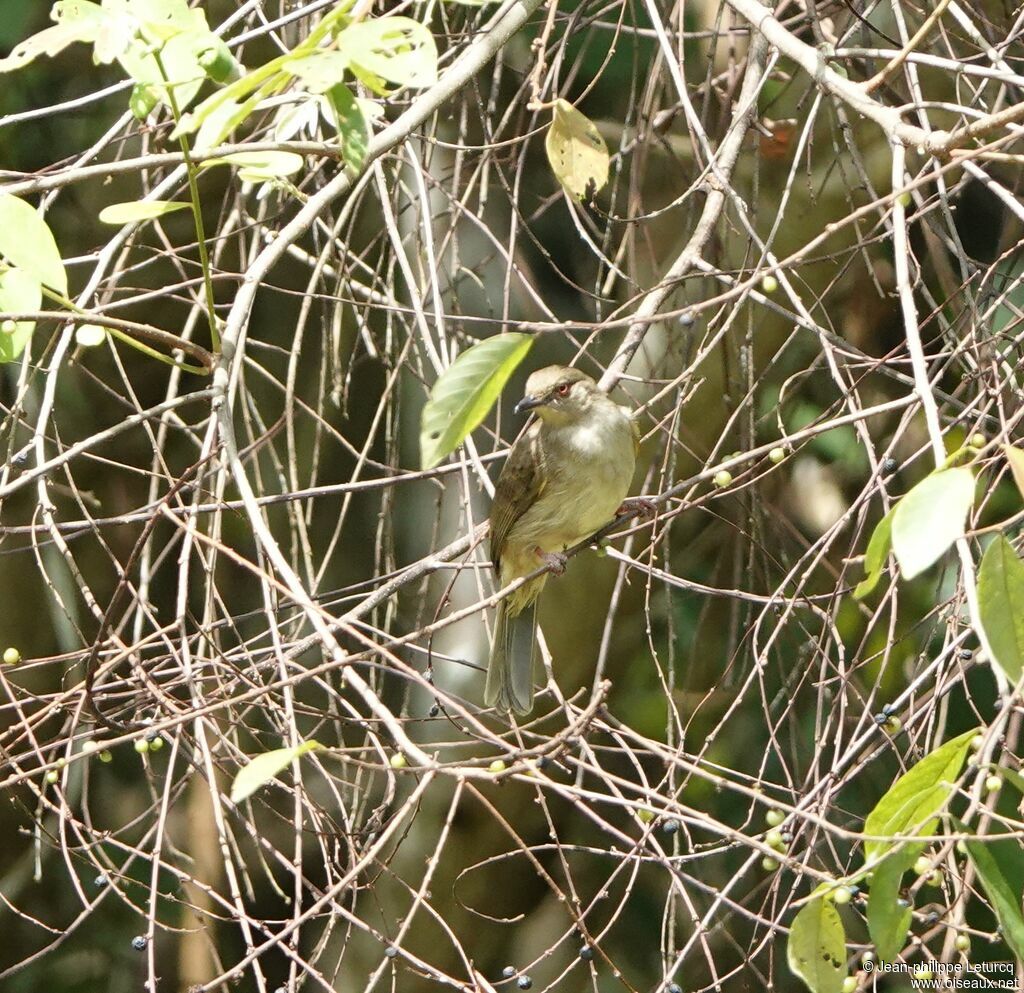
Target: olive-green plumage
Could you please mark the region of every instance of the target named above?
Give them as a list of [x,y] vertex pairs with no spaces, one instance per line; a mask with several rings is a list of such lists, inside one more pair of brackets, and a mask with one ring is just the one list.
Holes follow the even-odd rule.
[[[490,518],[491,557],[501,587],[535,571],[545,560],[595,533],[615,516],[629,489],[635,466],[637,433],[628,411],[607,397],[589,376],[573,368],[553,366],[532,373],[516,411],[536,410],[538,417],[514,444],[497,483]],[[537,598],[547,578],[545,574],[519,587],[499,604],[485,691],[486,705],[525,714],[532,708]]]

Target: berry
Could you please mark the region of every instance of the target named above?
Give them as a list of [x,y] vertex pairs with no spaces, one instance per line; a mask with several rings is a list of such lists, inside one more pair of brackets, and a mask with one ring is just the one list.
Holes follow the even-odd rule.
[[132,948],[137,951],[142,951],[146,949],[148,941],[145,935],[138,935],[132,938],[131,943]]
[[774,858],[767,856],[762,859],[761,864],[762,868],[767,872],[775,872],[779,867],[779,862]]
[[992,793],[998,792],[1002,786],[1002,778],[996,775],[987,776],[984,786],[987,793]]
[[719,488],[724,488],[729,486],[732,482],[733,478],[730,472],[726,470],[720,470],[714,475],[713,480],[714,485]]
[[765,843],[769,846],[777,850],[782,850],[786,847],[783,839],[782,832],[777,829],[772,829],[765,835]]
[[983,735],[979,734],[972,738],[969,744],[970,749],[977,752],[982,747],[984,740]]
[[985,445],[987,440],[983,434],[979,433],[972,434],[970,441],[970,446],[977,448],[983,448]]
[[785,449],[781,447],[775,447],[770,450],[768,454],[769,460],[774,464],[779,464],[785,459],[786,455]]
[[905,208],[910,206],[912,202],[912,198],[910,192],[904,191],[897,196],[896,201],[901,206]]
[[913,868],[916,875],[921,876],[931,872],[932,868],[932,864],[930,859],[922,855],[915,862]]
[[16,647],[8,647],[3,654],[3,660],[4,664],[12,666],[17,665],[21,660],[21,653]]
[[408,765],[407,760],[403,753],[397,752],[390,757],[390,765],[392,769],[399,770],[403,769]]
[[141,754],[147,753],[150,748],[150,744],[146,739],[143,738],[139,739],[135,739],[134,746],[135,751]]
[[696,319],[693,313],[688,311],[680,315],[678,319],[679,324],[683,327],[690,327],[694,324]]
[[924,967],[919,967],[914,972],[914,978],[920,980],[931,980],[934,974],[931,969]]
[[391,959],[395,958],[398,954],[398,949],[392,945],[386,946],[385,953],[384,953],[387,958]]
[[521,975],[517,981],[518,988],[522,990],[528,990],[533,986],[532,979],[527,975]]
[[594,957],[594,950],[588,945],[584,945],[580,948],[579,955],[580,959],[584,961],[592,961]]
[[59,772],[55,769],[50,769],[45,775],[45,781],[50,784],[54,784],[58,782],[59,778]]
[[650,810],[646,808],[641,808],[636,813],[636,818],[646,825],[654,819],[654,813]]
[[969,952],[971,948],[971,938],[965,934],[959,934],[955,940],[955,946],[957,950],[965,954]]
[[782,811],[775,808],[770,808],[765,815],[765,819],[768,825],[772,827],[776,827],[782,823],[785,817]]
[[893,457],[887,457],[883,462],[881,467],[884,474],[889,475],[897,471],[898,467],[898,463]]
[[164,740],[160,737],[156,735],[149,743],[150,750],[155,752],[160,750],[164,745]]
[[884,722],[884,729],[891,735],[895,735],[899,733],[902,728],[902,722],[897,716],[888,716]]
[[959,658],[963,661],[970,661],[973,656],[973,650],[965,648],[959,651]]
[[489,764],[488,771],[492,773],[497,774],[504,772],[507,768],[506,763],[500,759],[496,759]]
[[842,993],[855,993],[858,984],[856,978],[852,976],[849,976],[844,979],[842,989]]
[[936,869],[929,873],[926,879],[927,884],[933,887],[941,887],[943,880],[943,875],[940,869]]
[[761,283],[761,287],[764,292],[770,294],[775,292],[778,288],[778,281],[776,277],[770,274],[763,276]]
[[516,968],[510,965],[505,967],[502,971],[502,976],[507,979],[513,977],[516,972]]
[[840,905],[845,905],[849,903],[853,895],[850,889],[846,887],[841,887],[835,891],[833,899],[835,904]]
[[108,749],[104,749],[100,751],[98,757],[101,762],[106,763],[110,763],[113,758],[112,754]]
[[681,988],[677,983],[672,983],[667,987],[666,993],[683,993]]
[[679,820],[674,818],[670,818],[664,822],[662,829],[665,833],[671,835],[677,833],[681,827]]
[[429,717],[433,718],[438,716],[440,712],[439,704],[433,703],[429,709],[428,714]]

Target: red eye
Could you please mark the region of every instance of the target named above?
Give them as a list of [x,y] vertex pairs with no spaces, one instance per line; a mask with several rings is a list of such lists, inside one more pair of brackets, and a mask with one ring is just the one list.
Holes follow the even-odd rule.
[[566,383],[562,383],[557,389],[558,395],[564,396],[568,394],[570,390],[570,384]]

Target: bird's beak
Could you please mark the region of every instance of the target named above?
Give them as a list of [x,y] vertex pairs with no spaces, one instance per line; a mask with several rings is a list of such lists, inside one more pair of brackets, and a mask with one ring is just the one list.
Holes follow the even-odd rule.
[[518,415],[525,413],[536,408],[544,405],[544,399],[541,397],[526,395],[514,406],[514,413]]

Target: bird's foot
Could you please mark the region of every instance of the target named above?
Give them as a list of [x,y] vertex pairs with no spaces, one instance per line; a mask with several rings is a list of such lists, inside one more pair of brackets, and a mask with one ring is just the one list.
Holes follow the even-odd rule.
[[545,552],[538,547],[535,550],[537,555],[551,571],[554,575],[561,576],[565,572],[568,559],[565,554],[556,552]]
[[656,504],[648,498],[642,497],[631,497],[624,500],[622,504],[619,508],[616,516],[626,516],[652,518],[656,516],[657,512]]

